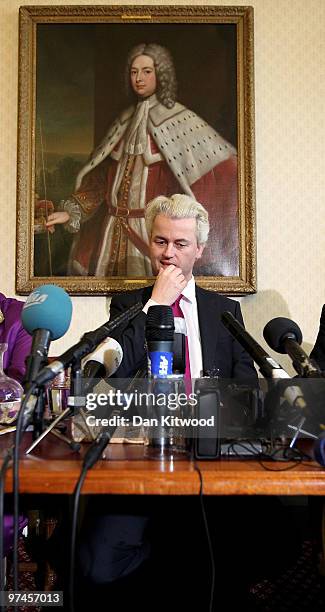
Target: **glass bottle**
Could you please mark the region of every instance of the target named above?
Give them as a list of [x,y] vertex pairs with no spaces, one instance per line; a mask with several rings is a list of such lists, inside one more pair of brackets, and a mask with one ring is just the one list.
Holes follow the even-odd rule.
[[68,404],[68,400],[70,389],[70,378],[65,371],[63,371],[57,375],[49,386],[47,391],[48,407],[49,405],[50,414],[56,416],[62,413],[66,408]]
[[0,425],[8,425],[14,422],[17,417],[21,404],[23,393],[23,388],[17,381],[9,377],[4,373],[3,366],[3,360],[4,354],[8,347],[7,343],[0,343]]

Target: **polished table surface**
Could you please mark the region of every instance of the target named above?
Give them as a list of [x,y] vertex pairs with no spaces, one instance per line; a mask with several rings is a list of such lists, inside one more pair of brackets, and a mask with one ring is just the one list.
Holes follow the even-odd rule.
[[[122,444],[110,444],[105,451],[105,459],[100,460],[89,472],[83,486],[82,492],[90,494],[128,494],[197,495],[200,490],[199,468],[202,474],[204,495],[325,495],[325,469],[312,461],[296,462],[285,462],[263,461],[263,466],[259,461],[249,458],[240,460],[231,457],[215,460],[195,462],[189,459],[160,459],[148,457],[148,449],[142,445]],[[84,444],[79,453],[71,451],[68,446],[53,436],[47,436],[28,457],[22,452],[31,444],[31,434],[27,433],[23,437],[20,467],[20,493],[72,493],[81,470],[81,459],[90,444]],[[13,440],[12,433],[0,437],[0,453],[2,457]],[[11,491],[12,486],[11,468],[6,476],[6,491]]]

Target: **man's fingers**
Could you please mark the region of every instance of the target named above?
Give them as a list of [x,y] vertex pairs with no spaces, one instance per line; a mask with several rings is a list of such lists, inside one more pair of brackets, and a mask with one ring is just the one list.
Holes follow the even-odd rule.
[[176,268],[172,263],[170,266],[169,264],[165,270],[166,274],[168,274],[168,275],[173,273]]

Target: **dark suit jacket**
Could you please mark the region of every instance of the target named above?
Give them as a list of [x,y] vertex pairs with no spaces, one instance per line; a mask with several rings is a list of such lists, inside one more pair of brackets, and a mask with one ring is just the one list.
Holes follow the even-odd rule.
[[320,325],[318,335],[313,349],[310,355],[311,358],[314,359],[321,369],[325,371],[325,305],[323,305],[320,321]]
[[[204,375],[212,376],[218,368],[220,377],[241,379],[243,381],[257,377],[253,362],[247,353],[231,335],[221,322],[221,314],[225,311],[229,311],[243,324],[243,320],[239,303],[223,296],[196,286],[196,293],[199,323],[201,339]],[[125,378],[131,377],[137,370],[146,366],[145,332],[146,314],[142,312],[124,328],[123,334],[120,329],[113,335],[121,344],[124,354],[123,361],[116,373],[116,377]],[[146,288],[114,296],[111,303],[111,319],[123,311],[139,301],[145,304],[151,296],[152,286]]]

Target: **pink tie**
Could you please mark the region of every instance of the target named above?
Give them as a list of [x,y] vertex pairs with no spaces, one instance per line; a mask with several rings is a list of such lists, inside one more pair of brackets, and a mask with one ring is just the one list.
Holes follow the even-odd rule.
[[[185,370],[184,379],[188,380],[192,380],[191,379],[190,360],[189,357],[188,338],[186,334],[185,339]],[[174,317],[184,318],[184,315],[180,307],[180,301],[183,297],[181,294],[172,305],[172,309]]]

